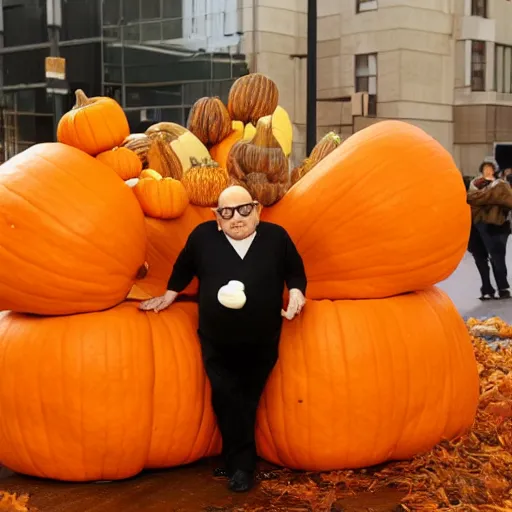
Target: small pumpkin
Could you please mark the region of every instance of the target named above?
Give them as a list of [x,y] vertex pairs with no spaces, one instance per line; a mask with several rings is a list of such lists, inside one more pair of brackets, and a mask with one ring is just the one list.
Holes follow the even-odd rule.
[[198,206],[211,207],[216,206],[218,198],[221,193],[230,183],[230,179],[226,169],[221,168],[218,163],[210,159],[207,159],[201,162],[193,159],[192,166],[183,176],[181,181],[186,190],[191,203]]
[[75,148],[59,143],[46,143],[33,146],[4,163],[0,168],[0,309],[47,315],[69,314],[102,310],[113,306],[123,300],[134,282],[138,271],[145,259],[146,237],[143,214],[131,191],[115,173],[98,160]]
[[227,137],[231,131],[231,119],[227,109],[219,97],[204,97],[195,102],[190,112],[187,127],[204,145],[213,145],[217,144]]
[[256,124],[261,117],[271,115],[276,109],[278,105],[279,95],[277,85],[268,77],[260,73],[252,73],[237,79],[233,84],[230,90],[228,100],[228,111],[232,119],[241,121],[245,124],[250,123]]
[[182,215],[189,203],[189,201],[186,190],[181,182],[172,178],[162,178],[155,170],[151,175],[145,171],[145,177],[139,179],[132,189],[139,202],[144,213],[149,216],[160,219],[173,219]]
[[240,121],[232,121],[231,126],[232,132],[220,142],[210,148],[210,152],[212,159],[218,163],[223,168],[227,168],[227,161],[229,153],[234,144],[241,140],[244,134],[244,124]]
[[0,386],[0,459],[4,465],[17,472],[38,477],[70,481],[118,480],[134,476],[144,468],[172,467],[191,463],[201,458],[219,453],[220,442],[211,405],[210,389],[203,367],[197,333],[197,305],[178,303],[157,315],[141,313],[133,303],[124,303],[105,312],[61,317],[37,317],[8,313],[0,314],[0,359],[3,365]]
[[191,132],[185,128],[174,123],[159,123],[150,127],[146,132],[151,141],[151,145],[147,154],[148,166],[166,177],[172,177],[179,180],[183,175],[191,166],[191,159],[203,160],[209,158],[210,154],[208,150],[200,140]]
[[341,136],[332,131],[325,135],[314,147],[309,157],[304,160],[301,165],[293,169],[291,175],[291,184],[293,185],[310,171],[324,158],[341,144]]
[[129,125],[125,113],[119,104],[111,98],[105,97],[98,97],[88,98],[82,90],[78,89],[75,93],[76,105],[60,119],[57,130],[57,141],[74,147],[94,156],[120,145],[129,134]]
[[268,382],[260,403],[257,425],[257,441],[260,455],[268,461],[293,469],[316,471],[373,466],[388,460],[405,460],[419,453],[426,452],[442,440],[456,438],[470,428],[474,420],[479,396],[479,378],[473,349],[465,324],[448,296],[439,289],[431,288],[418,293],[377,300],[347,301],[309,301],[301,316],[292,322],[285,322],[279,348],[279,360]]
[[256,132],[251,141],[240,141],[233,146],[228,156],[227,167],[228,172],[237,183],[247,188],[253,197],[264,206],[270,206],[283,197],[289,187],[289,170],[288,161],[280,145],[272,133],[272,116],[265,116],[258,121]]
[[139,134],[132,134],[125,138],[123,142],[119,145],[132,151],[137,155],[140,160],[142,164],[143,168],[147,167],[147,153],[151,145],[151,139],[147,135],[138,133]]
[[142,170],[142,164],[137,154],[125,147],[117,147],[113,149],[99,154],[96,158],[98,160],[112,169],[125,181],[139,176]]
[[141,173],[139,177],[140,179],[147,178],[152,178],[158,180],[162,178],[161,174],[152,169],[144,169]]
[[[272,131],[274,136],[279,143],[286,157],[290,156],[292,151],[293,133],[293,127],[289,116],[285,109],[280,106],[278,106],[272,115]],[[254,136],[256,132],[256,128],[251,122],[244,126],[244,131],[243,140],[251,140]]]

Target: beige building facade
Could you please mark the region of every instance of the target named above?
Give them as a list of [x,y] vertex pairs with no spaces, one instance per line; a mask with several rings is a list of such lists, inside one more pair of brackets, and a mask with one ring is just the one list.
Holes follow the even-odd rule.
[[[463,174],[474,175],[481,160],[494,152],[495,143],[512,143],[512,0],[318,0],[318,137],[331,129],[347,135],[381,119],[401,119],[417,125],[433,136],[452,153]],[[243,28],[243,51],[248,57],[251,70],[265,73],[276,81],[280,89],[281,103],[289,112],[295,128],[294,159],[299,160],[305,153],[307,38],[307,0],[241,0],[241,24]],[[361,111],[358,93],[363,93],[368,108]]]

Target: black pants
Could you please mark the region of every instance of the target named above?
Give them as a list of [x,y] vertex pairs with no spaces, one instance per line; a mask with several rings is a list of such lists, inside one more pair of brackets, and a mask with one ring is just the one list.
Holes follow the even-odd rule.
[[496,292],[491,284],[489,262],[493,271],[497,286],[500,291],[509,289],[509,285],[507,277],[506,254],[506,249],[508,238],[510,234],[510,226],[507,222],[505,226],[497,226],[481,223],[477,223],[472,227],[468,249],[472,254],[481,278],[482,284],[481,291],[482,295],[488,294],[492,295]]
[[223,456],[228,474],[232,474],[237,470],[252,471],[256,469],[257,457],[255,439],[255,423],[258,404],[268,377],[277,362],[279,336],[254,344],[247,344],[242,341],[235,344],[227,344],[220,341],[208,339],[200,335],[204,367],[212,387],[212,403],[223,441]]

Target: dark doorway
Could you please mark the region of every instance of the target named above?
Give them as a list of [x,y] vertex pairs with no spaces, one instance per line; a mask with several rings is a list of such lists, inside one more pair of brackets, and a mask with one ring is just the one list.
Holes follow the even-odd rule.
[[500,144],[496,144],[495,149],[495,158],[501,170],[506,170],[504,169],[512,168],[512,143],[502,143]]

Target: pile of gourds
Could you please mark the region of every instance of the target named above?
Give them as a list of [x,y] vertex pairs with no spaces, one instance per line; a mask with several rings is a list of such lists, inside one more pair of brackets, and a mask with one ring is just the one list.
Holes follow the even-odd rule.
[[[260,404],[257,426],[258,450],[267,460],[293,468],[322,470],[366,466],[392,459],[408,458],[468,429],[474,420],[479,389],[476,363],[465,325],[448,297],[433,285],[451,274],[464,255],[471,221],[462,179],[450,155],[423,130],[402,122],[385,120],[357,133],[344,142],[329,133],[302,164],[290,172],[291,126],[285,111],[278,107],[278,90],[270,79],[258,74],[241,78],[233,85],[226,108],[218,98],[203,98],[193,106],[187,129],[171,123],[154,124],[145,134],[130,134],[123,110],[110,98],[87,98],[79,91],[77,106],[63,117],[58,128],[59,142],[34,146],[0,166],[0,311],[0,388],[0,463],[20,473],[49,478],[79,481],[123,479],[148,468],[176,467],[219,452],[221,443],[210,403],[210,387],[203,371],[197,334],[197,304],[181,301],[159,314],[140,312],[136,299],[162,294],[175,259],[193,227],[210,218],[217,194],[228,182],[242,183],[264,204],[263,219],[285,226],[302,254],[309,280],[307,306],[300,317],[284,324],[278,364],[271,376]],[[198,284],[193,282],[185,292],[194,293]]]

